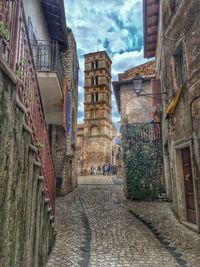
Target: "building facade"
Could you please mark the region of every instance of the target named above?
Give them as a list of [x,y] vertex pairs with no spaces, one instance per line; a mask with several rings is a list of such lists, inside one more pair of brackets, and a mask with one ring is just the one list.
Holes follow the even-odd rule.
[[156,76],[161,82],[161,91],[167,94],[163,103],[163,115],[162,124],[165,178],[168,199],[173,200],[173,209],[181,221],[195,230],[200,230],[200,115],[200,78],[199,55],[200,49],[199,42],[200,4],[199,0],[187,1],[180,0],[176,1],[154,1],[149,2],[144,0],[144,29],[145,43],[144,47],[145,53],[145,57],[149,58],[155,56],[156,58]]
[[[60,52],[67,49],[66,21],[63,1],[35,1],[19,0],[17,1],[0,1],[0,18],[2,27],[0,33],[0,99],[1,103],[0,112],[0,122],[1,126],[0,137],[0,176],[0,204],[1,208],[0,225],[0,266],[44,266],[55,239],[55,227],[54,218],[55,214],[56,178],[47,124],[62,123],[62,84],[63,74],[60,62]],[[57,21],[51,18],[57,16]]]
[[[161,104],[161,100],[157,95],[160,81],[155,78],[155,61],[151,61],[130,69],[121,74],[118,75],[119,81],[115,81],[112,83],[117,105],[121,118],[121,126],[122,154],[121,152],[122,159],[124,183],[124,190],[125,194],[128,198],[138,200],[153,199],[160,196],[160,192],[164,190],[163,168],[162,155],[162,150],[160,130],[160,119],[159,115],[156,111]],[[140,85],[141,89],[139,93],[134,90],[134,80],[135,78],[140,81]]]
[[154,99],[147,96],[139,96],[139,98],[133,88],[133,78],[139,75],[142,79],[142,90],[141,94],[152,94],[152,88],[155,78],[155,61],[150,62],[146,63],[128,70],[123,73],[118,75],[119,81],[115,81],[112,83],[118,110],[120,114],[121,120],[121,124],[123,125],[128,122],[129,123],[145,123],[150,122],[154,119],[155,103]]
[[[54,160],[55,164],[55,168],[57,180],[57,195],[64,195],[75,189],[77,185],[77,158],[76,147],[77,125],[78,101],[78,80],[79,64],[77,54],[76,42],[73,33],[71,29],[67,28],[68,49],[61,52],[61,57],[67,88],[67,94],[69,99],[68,103],[69,107],[67,109],[69,120],[68,129],[64,129],[62,121],[62,126],[56,125],[50,125],[49,129],[51,132],[51,141],[52,153]],[[66,88],[63,88],[64,91]]]
[[78,125],[78,136],[77,145],[79,148],[79,173],[84,173],[88,172],[91,166],[97,167],[105,164],[112,164],[112,149],[114,138],[117,132],[112,122],[111,113],[112,109],[111,102],[111,63],[112,63],[109,57],[105,51],[100,51],[100,52],[85,54],[85,75],[84,98],[84,124]]
[[[26,0],[9,1],[0,1],[0,20],[1,24],[0,37],[0,99],[1,103],[0,112],[0,122],[1,126],[0,137],[0,170],[0,204],[1,208],[0,225],[0,266],[44,266],[54,243],[56,233],[55,228],[55,203],[57,178],[61,178],[63,182],[59,193],[65,194],[75,188],[77,182],[76,175],[76,149],[75,144],[76,140],[78,80],[78,61],[76,51],[76,44],[71,30],[67,28],[63,0],[42,1]],[[66,130],[63,121],[63,110],[67,112],[68,126]],[[68,88],[64,87],[65,81],[67,81]],[[64,100],[67,91],[68,101]],[[63,102],[67,103],[64,110]]]

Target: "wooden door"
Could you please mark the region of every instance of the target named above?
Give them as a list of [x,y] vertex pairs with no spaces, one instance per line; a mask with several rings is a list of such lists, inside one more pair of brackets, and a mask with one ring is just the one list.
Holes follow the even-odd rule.
[[190,148],[188,147],[183,149],[182,150],[182,154],[183,172],[184,177],[185,191],[186,207],[187,219],[188,221],[193,223],[196,224],[196,212],[195,208],[194,191],[193,180],[191,163],[190,150]]

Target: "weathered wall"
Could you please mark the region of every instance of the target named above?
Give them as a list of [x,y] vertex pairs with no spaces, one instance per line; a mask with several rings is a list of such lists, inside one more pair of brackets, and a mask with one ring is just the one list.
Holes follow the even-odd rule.
[[145,63],[135,67],[127,70],[122,73],[118,74],[119,81],[125,80],[129,80],[138,75],[144,77],[151,77],[155,76],[155,61],[152,61]]
[[50,40],[46,22],[44,16],[43,11],[41,7],[41,1],[39,0],[23,0],[23,3],[25,11],[26,20],[28,21],[28,17],[30,17],[32,22],[33,27],[33,31],[35,35],[37,40]]
[[100,165],[106,164],[104,163],[111,164],[112,162],[112,145],[111,140],[106,137],[101,136],[95,137],[88,136],[90,137],[85,137],[84,142],[85,147],[84,154],[84,169],[89,170],[92,165],[96,168]]
[[[180,211],[185,206],[184,201],[181,197],[178,189],[184,181],[184,177],[177,180],[177,175],[180,170],[176,163],[177,146],[190,146],[193,163],[193,178],[195,190],[195,201],[197,210],[198,224],[200,229],[200,145],[200,108],[200,70],[199,63],[200,59],[199,46],[199,40],[200,30],[199,26],[200,20],[200,2],[196,0],[189,1],[179,1],[178,5],[174,6],[172,1],[161,1],[160,8],[159,34],[165,37],[158,40],[157,50],[157,76],[161,78],[163,91],[167,91],[169,100],[172,98],[174,89],[180,86],[178,75],[178,68],[175,56],[173,55],[177,47],[182,46],[184,73],[186,80],[186,85],[182,93],[178,104],[173,115],[169,120],[165,120],[165,115],[163,118],[163,133],[164,155],[166,183],[169,199],[173,199],[174,209],[179,216]],[[163,103],[165,111],[167,103]]]
[[[76,43],[71,29],[67,28],[68,43],[69,47],[67,51],[62,51],[61,56],[64,72],[67,83],[69,95],[70,109],[70,129],[69,133],[65,132],[64,127],[52,126],[52,142],[51,140],[53,156],[56,171],[57,183],[57,195],[64,195],[75,189],[77,185],[77,153],[75,143],[76,145],[77,127],[78,101],[78,77],[79,65],[76,48]],[[62,183],[58,183],[58,178]]]
[[15,105],[15,86],[0,68],[0,209],[1,213],[0,218],[0,267],[43,266],[53,244],[54,238],[53,229],[48,211],[48,207],[45,202],[45,198],[42,192],[42,183],[39,179],[39,167],[34,164],[35,160],[35,152],[30,149],[31,137],[23,128],[23,121],[24,113]]
[[[106,121],[99,121],[99,124],[94,125],[91,127],[96,127],[98,130],[97,135],[91,135],[90,127],[86,124],[80,124],[78,128],[77,144],[78,152],[78,173],[81,174],[81,172],[89,171],[91,166],[97,167],[106,163],[109,164],[115,164],[116,156],[115,149],[114,140],[117,135],[117,130]],[[108,124],[105,130],[103,126],[106,122]]]
[[[129,123],[142,123],[149,122],[151,121],[153,117],[153,113],[154,109],[152,103],[152,98],[144,97],[141,96],[137,97],[137,96],[133,89],[133,85],[132,84],[128,84],[126,85],[122,85],[120,89],[120,100],[121,114],[122,123],[124,118],[128,119]],[[149,80],[142,83],[142,93],[144,94],[148,93],[152,93],[151,84],[151,80]]]
[[[72,152],[71,143],[71,139],[70,135],[66,133],[63,127],[55,126],[54,124],[51,129],[51,134],[52,152],[55,169],[57,180],[57,195],[64,195],[70,192],[76,187],[77,183],[77,181],[74,185],[73,178],[76,174],[73,173],[73,169],[76,169],[76,166],[74,165],[75,157],[74,152]],[[59,186],[59,184],[61,180],[61,184]]]

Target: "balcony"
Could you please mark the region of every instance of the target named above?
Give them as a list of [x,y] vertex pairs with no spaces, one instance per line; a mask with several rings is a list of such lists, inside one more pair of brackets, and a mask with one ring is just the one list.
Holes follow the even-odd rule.
[[37,76],[39,84],[42,99],[46,120],[48,124],[63,125],[63,94],[62,89],[63,85],[64,73],[61,60],[57,41],[43,41],[39,40],[34,46],[32,43],[32,50],[35,64],[37,72]]

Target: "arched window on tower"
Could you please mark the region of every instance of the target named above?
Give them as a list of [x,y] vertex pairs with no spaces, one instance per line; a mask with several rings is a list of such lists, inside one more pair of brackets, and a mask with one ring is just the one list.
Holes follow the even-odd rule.
[[91,96],[92,102],[93,104],[95,101],[95,96],[93,92]]
[[99,100],[99,95],[100,94],[96,93],[96,102],[100,101]]
[[91,85],[94,86],[94,77],[92,77],[91,80]]
[[95,79],[95,85],[98,85],[98,76],[96,76]]
[[90,128],[90,132],[91,136],[94,136],[99,135],[99,128],[97,126],[93,126]]

